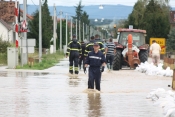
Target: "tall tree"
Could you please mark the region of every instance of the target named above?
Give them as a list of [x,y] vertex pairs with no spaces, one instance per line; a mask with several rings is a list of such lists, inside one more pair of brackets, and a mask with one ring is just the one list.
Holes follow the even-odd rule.
[[[62,45],[66,45],[66,20],[62,20]],[[58,38],[56,43],[57,47],[58,49],[60,45],[60,38],[59,40],[60,36],[60,21],[57,26],[57,38]],[[68,43],[69,41],[69,36],[71,35],[68,34],[67,38],[68,36]],[[68,27],[68,31],[69,33],[69,28]]]
[[132,13],[129,15],[128,20],[129,21],[126,21],[125,25],[126,29],[129,25],[134,25],[132,26],[136,29],[140,29],[139,28],[141,29],[142,28],[141,25],[143,19],[143,15],[145,10],[145,1],[139,0],[138,0],[134,6],[133,9]]
[[[42,7],[42,47],[45,48],[49,48],[50,46],[50,40],[52,37],[53,33],[52,29],[53,30],[52,26],[53,28],[52,17],[50,15],[50,13],[48,7],[47,0],[46,0]],[[29,28],[30,32],[28,33],[28,37],[31,38],[35,38],[36,40],[36,47],[40,46],[39,45],[39,12],[38,10],[32,15],[34,16],[33,20],[29,22]]]
[[168,37],[166,42],[166,46],[167,48],[166,47],[167,51],[170,51],[175,50],[175,45],[174,47],[175,41],[175,28],[173,28],[170,30],[170,34],[169,32]]
[[78,3],[76,7],[75,5],[76,10],[76,14],[75,18],[79,20],[81,20],[81,19],[83,12],[83,7],[85,6],[82,6],[82,1],[80,0],[79,3],[79,5]]
[[[74,25],[75,23],[75,19],[77,19],[78,21],[78,26],[77,24],[78,30],[77,29],[78,33],[77,31],[78,36],[77,34],[78,39],[79,39],[78,35],[79,37],[79,21],[82,22],[80,24],[81,28],[80,26],[81,39],[80,40],[84,39],[83,38],[83,23],[89,25],[90,22],[89,17],[89,16],[86,11],[83,11],[83,7],[85,6],[82,6],[82,1],[80,0],[79,3],[79,5],[78,3],[76,7],[75,5],[75,8],[76,14],[74,18],[73,16],[74,20]],[[86,31],[85,28],[84,31]],[[75,32],[74,29],[73,32]]]
[[146,29],[147,31],[147,35],[146,42],[149,43],[149,39],[152,37],[165,38],[167,38],[167,34],[169,33],[170,27],[168,16],[169,15],[165,12],[164,11],[160,5],[161,4],[159,4],[153,0],[151,0],[147,6],[146,7],[143,18],[144,19],[142,25],[143,29]]

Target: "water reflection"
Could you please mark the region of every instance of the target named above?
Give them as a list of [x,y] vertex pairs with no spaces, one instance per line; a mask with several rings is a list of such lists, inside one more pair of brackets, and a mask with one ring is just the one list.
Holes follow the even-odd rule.
[[70,79],[69,82],[69,86],[72,87],[76,87],[80,84],[79,83],[78,79]]
[[0,77],[7,77],[7,73],[5,72],[0,72]]
[[102,108],[101,101],[101,97],[100,93],[90,93],[86,96],[88,96],[88,106],[89,104],[88,113],[88,117],[98,117],[102,116],[102,110],[101,112]]

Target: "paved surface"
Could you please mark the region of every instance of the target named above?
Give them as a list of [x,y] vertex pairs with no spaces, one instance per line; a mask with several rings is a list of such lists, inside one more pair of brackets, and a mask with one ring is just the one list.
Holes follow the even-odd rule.
[[0,117],[59,117],[57,116],[66,117],[163,117],[162,109],[157,107],[153,105],[152,101],[145,99],[146,95],[153,89],[160,88],[164,88],[168,91],[168,84],[171,84],[171,78],[166,77],[154,76],[146,76],[145,74],[137,72],[133,70],[126,69],[118,71],[114,71],[108,72],[107,70],[103,73],[102,77],[101,86],[101,93],[91,91],[87,90],[87,85],[88,75],[83,73],[81,70],[78,79],[70,79],[68,75],[68,61],[64,60],[60,62],[58,65],[43,71],[33,71],[29,70],[25,71],[4,70],[0,71]]

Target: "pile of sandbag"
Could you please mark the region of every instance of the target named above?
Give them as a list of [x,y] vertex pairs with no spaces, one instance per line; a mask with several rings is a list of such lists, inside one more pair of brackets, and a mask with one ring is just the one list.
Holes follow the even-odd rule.
[[162,88],[157,88],[159,89],[155,89],[150,92],[147,96],[147,97],[145,98],[150,99],[154,102],[154,105],[158,106],[162,108],[163,108],[164,113],[162,113],[166,116],[164,117],[175,117],[175,93],[172,91],[171,90],[167,91],[166,90]]
[[163,64],[161,63],[158,64],[158,66],[156,66],[152,63],[144,62],[146,63],[141,63],[136,69],[136,71],[138,71],[142,73],[146,73],[148,75],[157,75],[161,76],[172,77],[173,75],[173,70],[170,69],[170,67],[168,67],[165,69],[163,69]]

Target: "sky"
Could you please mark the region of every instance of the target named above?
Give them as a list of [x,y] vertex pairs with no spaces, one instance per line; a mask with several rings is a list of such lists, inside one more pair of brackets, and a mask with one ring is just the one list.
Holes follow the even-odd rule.
[[[136,0],[82,0],[82,5],[101,5],[101,4],[105,6],[105,4],[115,5],[120,4],[130,6],[134,6],[134,4],[138,1]],[[56,7],[57,6],[76,6],[79,2],[81,0],[48,0],[48,4],[49,6],[53,6],[55,2]],[[39,0],[27,0],[27,4],[29,4],[33,5],[33,4],[37,5],[39,4]],[[171,7],[175,7],[175,0],[170,0],[170,3],[169,3]],[[18,0],[20,3],[21,5],[23,2],[23,0]],[[45,0],[41,0],[43,1]]]

